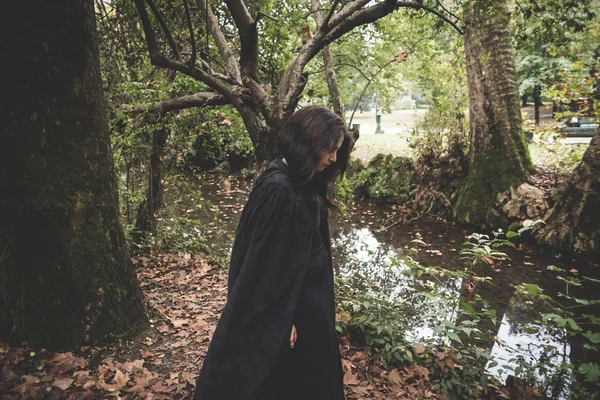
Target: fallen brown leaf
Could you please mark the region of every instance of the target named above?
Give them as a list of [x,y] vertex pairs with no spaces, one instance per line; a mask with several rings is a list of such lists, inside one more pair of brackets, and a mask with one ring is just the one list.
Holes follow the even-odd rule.
[[86,368],[86,362],[84,358],[80,357],[76,357],[70,352],[65,353],[58,353],[49,361],[46,362],[53,366],[49,372],[51,374],[67,372],[72,370],[76,368]]
[[356,375],[353,374],[351,370],[348,370],[344,375],[343,379],[343,383],[346,385],[357,385],[361,382],[357,379]]
[[54,386],[64,391],[72,385],[74,381],[75,380],[67,376],[59,376],[55,378],[53,385]]

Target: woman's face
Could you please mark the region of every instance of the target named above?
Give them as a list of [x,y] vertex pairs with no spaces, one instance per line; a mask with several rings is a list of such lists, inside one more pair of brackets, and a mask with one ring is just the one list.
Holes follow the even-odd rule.
[[344,138],[342,135],[338,141],[333,149],[325,153],[321,156],[317,170],[319,172],[323,171],[326,168],[331,164],[337,160],[337,152],[342,145]]

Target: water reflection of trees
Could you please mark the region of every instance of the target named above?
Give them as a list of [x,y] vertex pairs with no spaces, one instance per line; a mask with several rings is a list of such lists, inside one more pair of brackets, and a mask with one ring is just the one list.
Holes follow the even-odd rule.
[[333,249],[334,263],[341,278],[349,285],[362,293],[393,304],[402,319],[399,324],[404,327],[408,337],[414,342],[435,340],[434,328],[456,319],[457,301],[462,283],[460,280],[448,279],[444,285],[434,282],[425,275],[419,274],[418,265],[400,250],[379,242],[368,228],[339,230],[334,238]]

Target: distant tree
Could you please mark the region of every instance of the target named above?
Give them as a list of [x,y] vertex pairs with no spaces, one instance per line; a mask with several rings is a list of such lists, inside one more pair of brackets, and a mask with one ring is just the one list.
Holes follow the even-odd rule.
[[12,97],[2,109],[3,126],[0,139],[0,338],[15,343],[27,342],[31,346],[72,348],[89,341],[94,342],[110,334],[134,330],[146,324],[144,301],[128,252],[119,216],[117,188],[109,137],[105,102],[100,74],[93,0],[52,1],[16,3],[13,18],[7,19],[3,28],[10,32],[11,40],[3,42],[3,52],[12,55],[4,60],[4,71],[10,78],[5,81],[3,91]]
[[[521,94],[532,96],[534,103],[534,120],[539,123],[540,108],[543,97],[556,97],[551,95],[552,88],[556,85],[561,85],[565,80],[565,73],[573,76],[572,64],[582,62],[587,63],[591,58],[594,48],[588,45],[593,42],[589,36],[590,23],[595,19],[598,5],[594,0],[549,0],[542,2],[530,0],[520,0],[515,2],[513,17],[510,22],[514,32],[517,55],[517,70]],[[560,101],[555,101],[555,105],[561,102],[569,102],[577,97],[572,98],[568,93],[562,92]],[[577,45],[579,41],[586,42],[581,46]]]

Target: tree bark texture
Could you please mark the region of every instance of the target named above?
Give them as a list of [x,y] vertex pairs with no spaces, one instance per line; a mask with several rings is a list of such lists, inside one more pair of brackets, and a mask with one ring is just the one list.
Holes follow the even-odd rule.
[[163,126],[156,128],[152,134],[152,144],[149,160],[148,186],[145,200],[139,205],[137,213],[134,240],[140,244],[146,233],[154,234],[156,230],[158,212],[163,203],[163,191],[162,176],[163,164],[162,160],[166,150],[166,144],[168,136],[168,130]]
[[146,322],[144,302],[128,252],[118,213],[118,196],[99,63],[93,0],[50,1],[18,4],[18,10],[3,28],[10,32],[11,40],[3,50],[12,56],[5,58],[8,77],[2,92],[13,98],[1,110],[3,125],[0,138],[0,337],[11,342],[53,348],[73,348],[85,342],[94,342],[110,334],[133,330]]
[[459,221],[481,226],[490,226],[499,222],[500,216],[494,209],[498,193],[524,182],[533,168],[523,135],[514,56],[508,27],[506,1],[478,0],[465,5],[465,15],[467,26],[464,36],[470,107],[470,134],[469,169],[467,177],[460,191],[455,207],[456,217]]
[[600,250],[600,128],[593,138],[581,161],[564,185],[558,190],[553,208],[547,213],[545,220],[547,224],[540,234],[540,242],[551,247],[597,257]]

